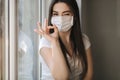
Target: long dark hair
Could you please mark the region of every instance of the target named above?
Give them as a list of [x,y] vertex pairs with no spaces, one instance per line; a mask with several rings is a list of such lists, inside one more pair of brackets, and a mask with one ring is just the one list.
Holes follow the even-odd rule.
[[[80,73],[80,77],[82,80],[85,76],[87,72],[88,67],[86,55],[85,48],[83,42],[81,29],[80,26],[81,28],[80,23],[79,10],[76,0],[52,0],[52,2],[49,8],[49,16],[48,21],[49,25],[53,25],[51,23],[51,19],[54,5],[59,2],[62,2],[67,4],[73,13],[74,17],[74,25],[73,25],[71,30],[70,39],[73,45],[73,47],[74,55],[73,53],[74,58],[78,57],[79,58],[79,62],[80,60],[82,64],[82,68],[83,70],[81,74]],[[66,52],[68,52],[60,38],[59,39],[61,46],[61,48],[67,64],[70,70],[70,64],[69,66],[68,61],[66,56]]]

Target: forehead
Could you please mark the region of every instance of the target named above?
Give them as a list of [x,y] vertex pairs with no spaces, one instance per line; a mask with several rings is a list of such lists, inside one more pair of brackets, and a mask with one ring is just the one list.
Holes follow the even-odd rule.
[[60,11],[65,11],[69,10],[70,12],[70,10],[69,6],[65,3],[61,2],[57,3],[53,6],[53,11],[62,12]]

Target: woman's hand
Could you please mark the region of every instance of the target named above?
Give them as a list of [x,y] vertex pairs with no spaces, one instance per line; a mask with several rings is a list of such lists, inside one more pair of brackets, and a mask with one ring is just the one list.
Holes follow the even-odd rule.
[[[48,20],[46,19],[45,18],[44,25],[42,28],[39,22],[37,23],[38,29],[34,29],[34,31],[40,35],[41,35],[51,42],[52,43],[57,40],[58,40],[59,36],[58,34],[58,30],[56,26],[57,25],[49,26],[48,25]],[[53,29],[54,32],[52,33],[50,33],[50,29]]]

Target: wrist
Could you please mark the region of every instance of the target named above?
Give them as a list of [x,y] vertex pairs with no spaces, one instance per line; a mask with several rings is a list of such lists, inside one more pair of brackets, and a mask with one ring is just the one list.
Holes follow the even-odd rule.
[[59,46],[59,40],[58,39],[54,39],[51,43],[51,46]]

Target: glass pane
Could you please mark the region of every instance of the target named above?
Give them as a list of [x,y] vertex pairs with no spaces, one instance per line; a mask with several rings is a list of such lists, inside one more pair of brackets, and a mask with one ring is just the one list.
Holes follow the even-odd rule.
[[18,18],[19,28],[18,32],[19,30],[18,37],[18,80],[38,80],[37,74],[39,70],[38,69],[38,61],[39,63],[38,56],[38,38],[36,34],[33,30],[37,27],[36,24],[39,19],[39,0],[18,0]]
[[4,28],[3,30],[4,26],[4,16],[5,18],[4,13],[4,0],[0,0],[0,80],[2,80],[2,71],[5,71],[3,70],[2,70],[3,64],[2,66],[3,59],[2,55],[3,57],[3,47],[4,45],[3,36],[4,32],[3,34],[4,30],[3,32]]

